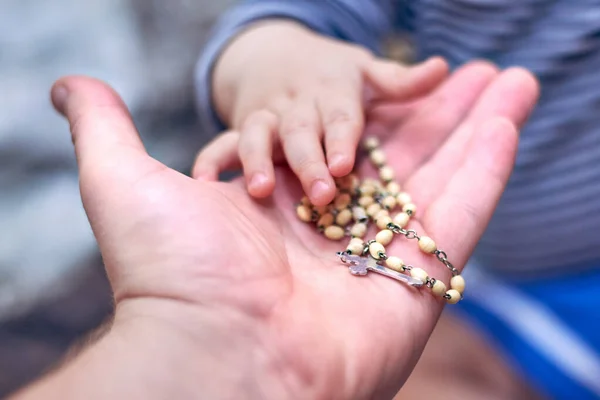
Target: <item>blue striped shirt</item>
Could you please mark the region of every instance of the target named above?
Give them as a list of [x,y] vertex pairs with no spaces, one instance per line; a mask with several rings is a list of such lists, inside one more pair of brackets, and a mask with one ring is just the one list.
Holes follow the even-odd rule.
[[214,131],[224,128],[216,116],[211,103],[210,85],[211,69],[222,48],[240,29],[256,20],[279,17],[295,19],[326,35],[363,45],[377,52],[383,37],[395,31],[404,31],[410,35],[419,59],[442,54],[454,68],[473,59],[487,58],[502,67],[520,65],[535,73],[543,86],[540,102],[522,133],[515,170],[492,220],[476,250],[473,260],[479,266],[493,272],[539,273],[588,264],[600,260],[600,50],[600,1],[594,0],[388,0],[297,0],[293,1],[255,0],[242,3],[223,17],[198,64],[197,72],[198,102],[203,117]]

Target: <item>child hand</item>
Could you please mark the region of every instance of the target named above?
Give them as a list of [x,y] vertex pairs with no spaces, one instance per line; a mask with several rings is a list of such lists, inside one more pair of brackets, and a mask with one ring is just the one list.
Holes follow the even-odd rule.
[[413,67],[403,66],[394,62],[375,58],[367,49],[321,36],[294,22],[284,21],[270,21],[259,24],[239,35],[224,52],[216,64],[213,79],[213,98],[218,114],[235,132],[220,136],[200,153],[193,173],[195,177],[215,178],[220,169],[229,166],[239,159],[243,168],[249,193],[257,198],[271,195],[275,183],[273,161],[280,157],[280,149],[291,168],[301,181],[304,190],[314,205],[328,204],[335,195],[335,184],[333,178],[346,175],[353,169],[356,149],[364,127],[364,107],[372,102],[410,100],[425,95],[447,77],[448,67],[442,59],[434,58]]

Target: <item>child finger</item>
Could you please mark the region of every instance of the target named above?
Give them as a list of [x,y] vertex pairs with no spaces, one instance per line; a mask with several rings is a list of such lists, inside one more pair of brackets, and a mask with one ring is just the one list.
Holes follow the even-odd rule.
[[258,198],[266,197],[272,193],[275,183],[275,178],[273,166],[273,137],[277,128],[278,118],[275,114],[267,110],[262,110],[250,114],[244,123],[242,129],[242,133],[239,140],[239,155],[243,168],[248,190],[251,195]]
[[324,205],[329,203],[335,195],[335,185],[326,164],[321,141],[320,119],[315,104],[311,101],[299,101],[281,115],[280,136],[283,149],[290,167],[299,178],[305,192],[309,197],[312,203],[316,205]]
[[234,131],[228,131],[219,135],[205,146],[198,154],[194,163],[191,176],[195,179],[202,179],[214,181],[218,180],[219,174],[224,171],[240,169],[241,165],[238,155],[239,132]]

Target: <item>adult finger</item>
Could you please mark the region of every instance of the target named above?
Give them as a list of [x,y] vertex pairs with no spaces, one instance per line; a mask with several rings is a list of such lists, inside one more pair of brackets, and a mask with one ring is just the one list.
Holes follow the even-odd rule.
[[[511,68],[501,73],[486,89],[466,119],[443,144],[435,154],[412,175],[407,183],[408,190],[413,190],[421,206],[426,208],[428,204],[443,192],[446,184],[461,165],[466,157],[470,157],[470,150],[471,142],[476,135],[481,135],[481,123],[496,118],[503,118],[518,128],[522,126],[535,105],[539,92],[538,85],[534,77],[528,72],[520,68]],[[424,188],[419,182],[429,182]]]

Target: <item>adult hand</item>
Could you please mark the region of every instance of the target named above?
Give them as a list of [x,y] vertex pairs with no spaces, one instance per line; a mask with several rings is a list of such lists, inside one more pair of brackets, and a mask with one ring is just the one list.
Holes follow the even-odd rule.
[[[73,77],[60,80],[53,89],[54,105],[69,119],[79,166],[83,201],[102,253],[115,297],[115,320],[105,335],[58,371],[22,393],[22,397],[133,398],[171,398],[350,399],[391,398],[406,379],[422,351],[444,304],[425,291],[418,291],[382,276],[353,277],[334,255],[344,244],[328,242],[296,218],[293,205],[301,196],[300,187],[288,170],[277,170],[279,184],[271,199],[259,202],[250,198],[241,180],[228,183],[195,180],[170,169],[147,155],[121,99],[103,83],[86,78]],[[517,144],[517,130],[536,100],[537,86],[532,76],[518,69],[500,73],[486,64],[471,64],[457,72],[427,99],[403,109],[404,124],[383,145],[392,166],[402,169],[405,185],[419,207],[413,228],[434,238],[458,268],[465,263],[490,217],[510,173]],[[415,243],[397,241],[387,249],[413,264],[421,266],[437,277],[449,277],[441,264],[421,254]],[[430,138],[418,143],[418,136]]]

